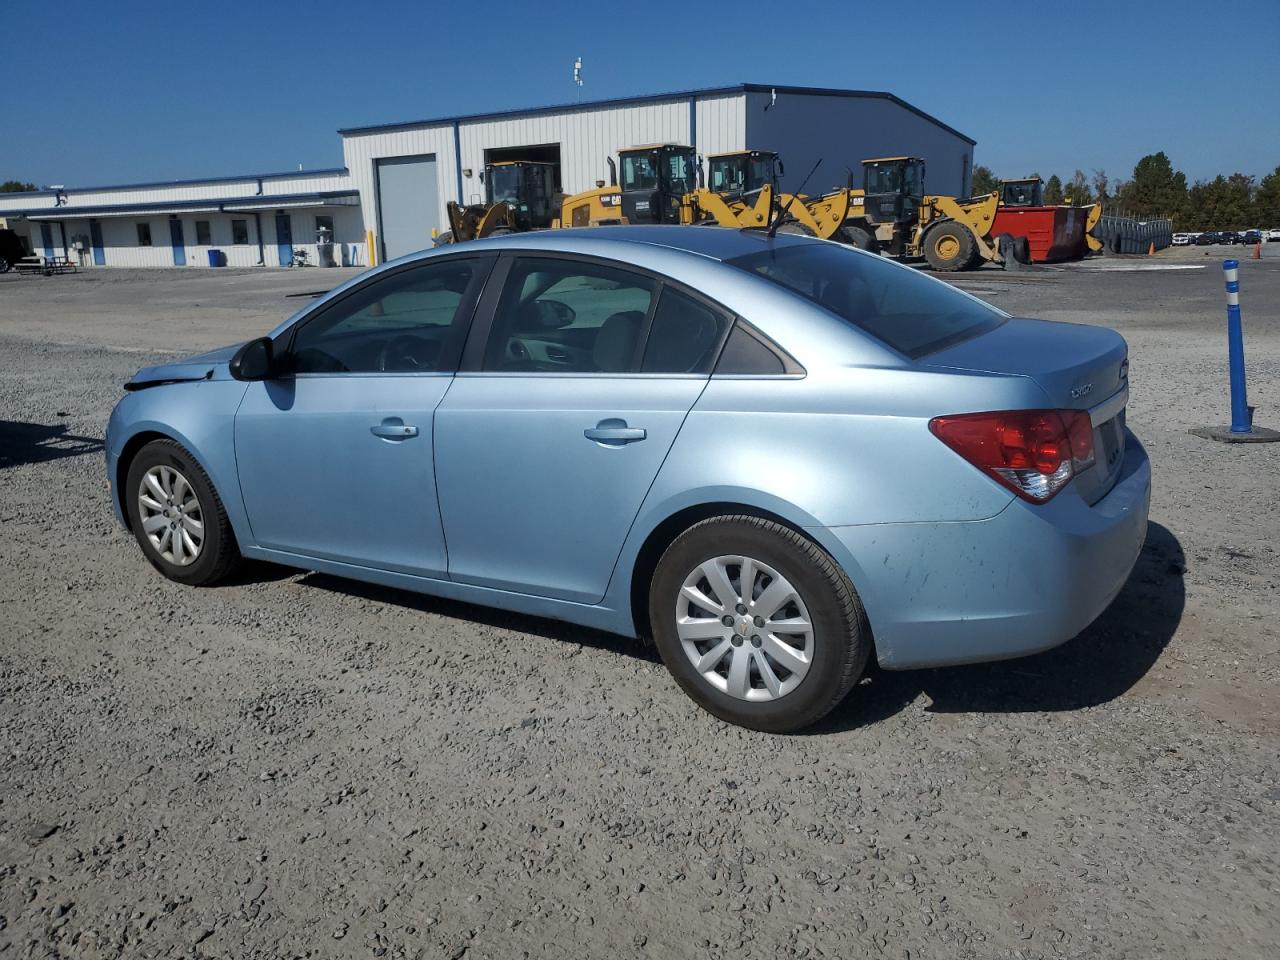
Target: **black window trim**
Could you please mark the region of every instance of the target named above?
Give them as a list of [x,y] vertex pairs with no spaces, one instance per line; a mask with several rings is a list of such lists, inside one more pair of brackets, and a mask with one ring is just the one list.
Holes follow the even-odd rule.
[[[476,311],[457,371],[458,376],[495,377],[617,378],[634,379],[690,379],[707,380],[712,376],[728,337],[739,319],[733,311],[692,287],[651,269],[623,261],[595,255],[528,248],[501,252],[497,266],[490,274]],[[483,369],[484,353],[506,282],[516,260],[521,258],[584,263],[639,275],[656,283],[656,289],[632,357],[631,370],[614,372],[589,371],[487,371]],[[726,321],[706,373],[645,373],[640,371],[655,313],[663,292],[667,286],[722,316]]]
[[449,255],[424,257],[401,265],[397,268],[373,273],[364,280],[333,298],[317,305],[279,334],[273,341],[276,355],[281,356],[291,353],[299,330],[365,290],[371,285],[423,267],[460,260],[470,260],[479,263],[477,273],[457,307],[464,318],[454,323],[458,330],[452,330],[442,346],[439,369],[430,371],[324,371],[297,373],[290,371],[281,374],[275,379],[284,380],[337,377],[400,377],[453,376],[458,370],[464,343],[477,317],[477,308],[488,286],[498,259],[494,253],[481,251],[460,251]]
[[730,336],[735,328],[740,328],[742,332],[758,342],[761,346],[773,354],[782,363],[783,373],[755,374],[722,372],[718,369],[724,348],[730,338],[726,336],[716,357],[716,361],[712,369],[712,377],[725,380],[733,379],[754,380],[802,379],[807,376],[807,370],[788,352],[747,320],[739,316],[729,330]]

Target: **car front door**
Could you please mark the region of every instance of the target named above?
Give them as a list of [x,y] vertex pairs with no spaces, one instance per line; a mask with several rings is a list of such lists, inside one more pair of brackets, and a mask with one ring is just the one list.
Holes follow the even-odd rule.
[[479,291],[492,258],[450,257],[414,264],[373,279],[301,321],[278,342],[285,370],[275,379],[250,384],[235,418],[235,447],[242,494],[256,544],[270,550],[431,577],[445,577],[447,568],[432,456],[434,414],[451,381]]
[[603,597],[623,541],[688,412],[703,389],[728,321],[722,311],[651,276],[615,264],[580,258],[513,256],[504,258],[491,281],[459,375],[436,413],[436,470],[452,580],[589,604]]

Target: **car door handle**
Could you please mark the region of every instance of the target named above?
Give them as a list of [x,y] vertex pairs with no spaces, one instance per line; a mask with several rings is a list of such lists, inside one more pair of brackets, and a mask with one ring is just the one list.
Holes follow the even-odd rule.
[[584,430],[584,436],[588,439],[599,443],[611,445],[621,445],[646,439],[647,431],[642,428],[633,428],[628,426],[625,420],[617,419],[607,419],[599,422],[595,427]]
[[380,423],[373,425],[370,429],[372,434],[378,437],[389,440],[402,440],[418,436],[419,431],[416,426],[406,424],[399,418],[387,418]]

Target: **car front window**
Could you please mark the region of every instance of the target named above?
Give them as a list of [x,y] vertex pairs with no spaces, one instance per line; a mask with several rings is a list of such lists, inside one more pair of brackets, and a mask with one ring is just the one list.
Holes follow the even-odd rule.
[[291,351],[292,370],[296,373],[429,372],[439,370],[447,342],[464,319],[459,308],[476,280],[479,261],[451,259],[405,269],[375,280],[306,321],[294,335]]
[[726,261],[733,266],[782,286],[822,307],[912,360],[988,331],[1004,322],[1004,314],[951,286],[884,259],[833,244],[812,242],[774,248]]

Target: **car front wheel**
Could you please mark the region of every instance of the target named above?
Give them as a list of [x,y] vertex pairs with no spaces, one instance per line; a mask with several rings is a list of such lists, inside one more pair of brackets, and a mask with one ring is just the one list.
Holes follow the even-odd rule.
[[171,440],[158,440],[149,443],[138,452],[129,467],[124,495],[130,526],[145,556],[167,578],[184,584],[200,586],[211,585],[226,576],[239,560],[238,549],[222,503],[203,469],[183,447]]
[[753,516],[723,516],[702,521],[681,534],[664,553],[652,579],[649,601],[650,621],[658,650],[670,672],[690,697],[715,716],[740,726],[775,733],[791,732],[813,724],[840,703],[860,677],[872,647],[871,633],[860,600],[846,575],[823,549],[808,538],[781,524]]

